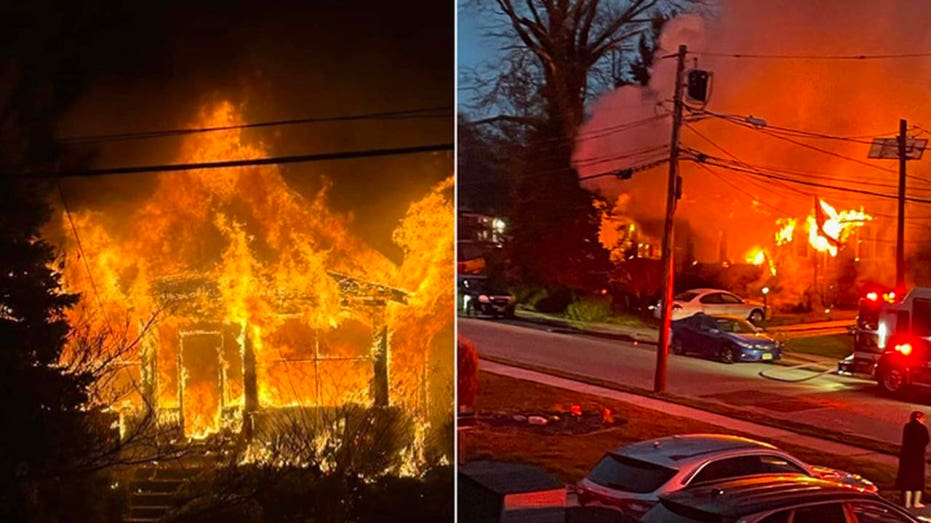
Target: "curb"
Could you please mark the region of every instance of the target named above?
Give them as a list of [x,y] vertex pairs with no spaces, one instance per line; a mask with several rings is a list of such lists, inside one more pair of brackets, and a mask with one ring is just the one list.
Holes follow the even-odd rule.
[[774,418],[726,405],[707,402],[698,399],[688,398],[667,393],[657,393],[643,389],[619,384],[574,373],[521,362],[497,356],[479,356],[483,360],[520,369],[528,370],[585,384],[668,402],[743,421],[768,426],[797,434],[860,448],[867,451],[898,458],[899,446],[862,436],[833,432],[820,427]]

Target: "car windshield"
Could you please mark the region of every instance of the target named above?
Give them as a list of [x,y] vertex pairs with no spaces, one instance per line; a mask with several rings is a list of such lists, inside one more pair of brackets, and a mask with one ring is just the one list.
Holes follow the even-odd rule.
[[719,330],[723,332],[740,333],[753,333],[757,332],[756,327],[744,320],[735,318],[715,318],[715,321]]
[[686,291],[674,296],[674,300],[679,301],[685,302],[689,302],[693,300],[699,293],[691,291]]
[[588,480],[605,487],[635,493],[649,493],[654,491],[664,484],[675,475],[676,471],[662,466],[614,454],[608,454],[598,463],[588,476]]

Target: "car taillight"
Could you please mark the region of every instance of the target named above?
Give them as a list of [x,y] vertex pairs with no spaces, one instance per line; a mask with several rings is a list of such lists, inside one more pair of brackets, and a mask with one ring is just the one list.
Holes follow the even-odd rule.
[[902,344],[898,344],[894,346],[895,351],[899,352],[904,356],[909,356],[912,352],[912,345],[909,343],[904,343]]
[[875,292],[870,292],[866,294],[866,298],[869,300],[874,302],[878,300],[878,294]]

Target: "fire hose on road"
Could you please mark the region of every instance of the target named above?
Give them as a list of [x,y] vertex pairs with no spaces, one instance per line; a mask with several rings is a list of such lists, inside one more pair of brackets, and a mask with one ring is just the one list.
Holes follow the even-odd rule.
[[[831,368],[827,368],[820,371],[811,370],[815,373],[813,375],[799,378],[785,378],[768,375],[765,370],[758,373],[761,377],[776,381],[791,383],[798,383],[807,381],[829,374],[836,374],[836,369]],[[824,368],[824,365],[812,362],[808,362],[788,367],[784,367],[783,370],[790,371],[797,371],[806,369],[812,367]]]

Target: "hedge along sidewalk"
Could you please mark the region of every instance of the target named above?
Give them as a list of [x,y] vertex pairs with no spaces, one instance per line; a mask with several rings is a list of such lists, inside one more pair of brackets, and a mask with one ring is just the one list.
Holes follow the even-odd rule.
[[775,427],[737,419],[695,408],[647,396],[620,391],[522,368],[515,367],[482,359],[480,370],[486,372],[539,383],[576,392],[598,396],[629,403],[667,415],[688,418],[719,426],[726,429],[753,435],[762,439],[800,446],[828,454],[840,455],[864,460],[884,466],[897,467],[898,460],[897,456],[847,444],[806,435]]

